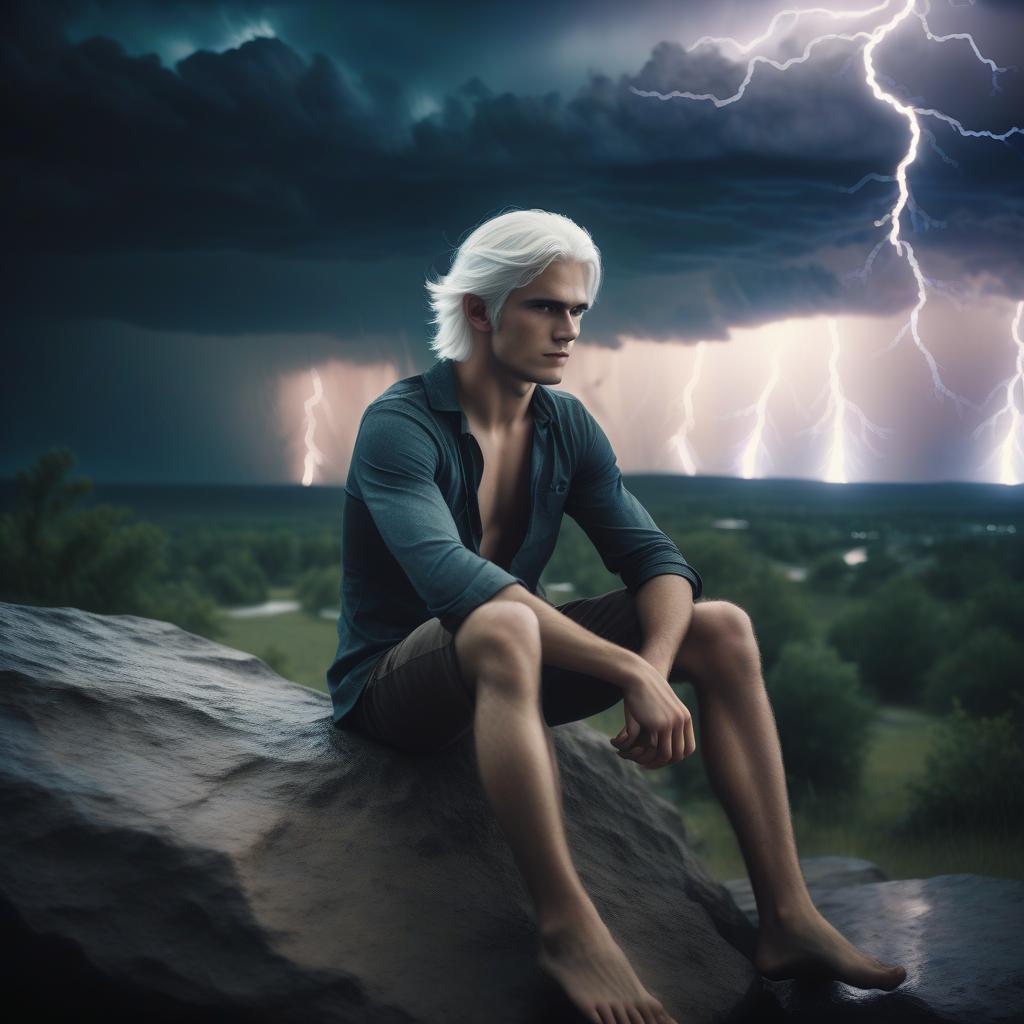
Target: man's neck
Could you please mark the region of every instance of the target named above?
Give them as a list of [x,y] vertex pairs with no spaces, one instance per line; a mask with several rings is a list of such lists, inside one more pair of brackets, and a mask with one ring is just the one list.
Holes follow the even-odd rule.
[[530,407],[536,383],[513,378],[495,372],[492,366],[485,365],[474,357],[462,362],[454,362],[454,368],[459,402],[468,419],[488,433],[510,432],[526,425],[531,420]]

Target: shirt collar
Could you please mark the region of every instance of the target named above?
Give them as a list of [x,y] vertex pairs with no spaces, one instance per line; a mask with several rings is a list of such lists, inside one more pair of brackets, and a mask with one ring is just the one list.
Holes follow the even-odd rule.
[[[429,405],[436,411],[460,412],[462,418],[462,432],[469,432],[465,414],[458,401],[457,383],[453,361],[448,359],[438,359],[433,366],[421,375],[424,384]],[[535,385],[530,404],[535,423],[546,423],[553,413],[553,401],[545,387],[539,383]]]

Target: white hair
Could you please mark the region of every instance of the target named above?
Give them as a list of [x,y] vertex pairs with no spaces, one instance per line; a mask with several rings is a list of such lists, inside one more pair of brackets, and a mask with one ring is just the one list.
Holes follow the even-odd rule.
[[463,295],[470,293],[482,298],[492,330],[499,327],[502,308],[510,293],[530,282],[556,260],[580,262],[585,268],[588,305],[593,305],[601,280],[600,253],[587,231],[566,216],[538,209],[505,212],[483,222],[464,239],[456,252],[449,273],[435,281],[425,281],[434,315],[430,321],[438,327],[429,345],[438,357],[462,362],[471,355],[472,332],[463,311]]

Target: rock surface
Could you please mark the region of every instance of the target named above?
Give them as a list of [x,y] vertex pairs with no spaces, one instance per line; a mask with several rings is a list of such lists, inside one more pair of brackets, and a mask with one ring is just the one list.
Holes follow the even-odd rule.
[[[257,659],[155,620],[0,604],[0,918],[11,952],[2,960],[5,1012],[20,998],[32,1014],[7,1019],[288,1022],[556,1022],[577,1019],[570,1005],[535,966],[536,936],[531,906],[478,782],[471,739],[439,756],[410,758],[333,727],[327,697],[281,679]],[[623,761],[585,724],[555,728],[570,845],[582,880],[643,979],[686,1024],[729,1019],[747,1011],[762,982],[741,949],[752,952],[753,929],[692,853],[677,812],[650,792],[637,766]]]
[[905,982],[893,992],[861,991],[839,983],[820,985],[768,982],[788,1021],[868,1021],[879,1024],[908,1021],[956,1022],[960,1024],[1003,1024],[1024,1021],[1024,882],[958,873],[919,880],[903,880],[818,891],[814,902],[821,912],[848,940],[884,961],[903,964],[909,973]]

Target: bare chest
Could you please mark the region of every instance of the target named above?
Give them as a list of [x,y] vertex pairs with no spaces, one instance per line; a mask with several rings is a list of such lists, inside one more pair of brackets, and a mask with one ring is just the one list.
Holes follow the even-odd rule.
[[480,555],[507,570],[522,543],[529,523],[530,505],[530,477],[533,431],[532,422],[524,428],[507,435],[492,436],[473,430],[483,457],[483,474],[477,493],[482,529]]

